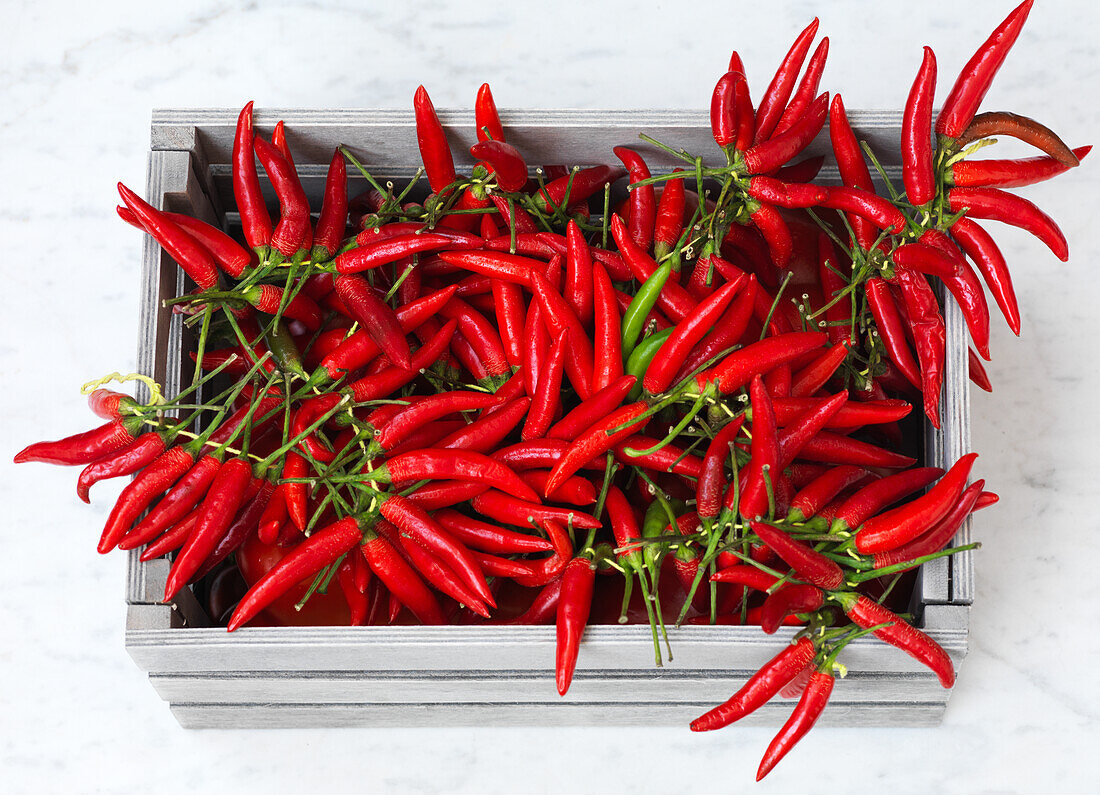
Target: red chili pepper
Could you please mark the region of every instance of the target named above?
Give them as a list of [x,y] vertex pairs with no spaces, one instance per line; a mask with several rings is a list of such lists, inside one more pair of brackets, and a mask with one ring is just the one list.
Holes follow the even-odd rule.
[[490,279],[490,287],[493,297],[496,320],[507,361],[514,369],[523,365],[523,328],[525,320],[526,309],[520,288],[516,284],[498,279]]
[[1061,261],[1067,261],[1069,257],[1068,245],[1058,225],[1045,213],[1030,201],[995,188],[970,188],[956,187],[949,190],[947,194],[951,212],[956,213],[965,211],[969,218],[997,220],[1028,231],[1046,244]]
[[801,452],[809,441],[820,433],[833,417],[835,417],[847,402],[847,392],[840,392],[832,397],[815,402],[814,406],[803,413],[796,421],[785,428],[778,438],[779,451],[778,466],[772,471],[779,472],[786,469]]
[[[273,129],[271,136],[271,143],[286,161],[291,172],[296,175],[296,168],[290,148],[285,136],[285,128],[284,123],[281,119]],[[311,251],[313,242],[313,232],[311,222],[307,221],[305,228],[305,234],[299,247],[299,251]]]
[[210,554],[190,579],[190,582],[198,582],[231,554],[241,547],[247,538],[257,530],[259,519],[270,500],[275,488],[271,481],[263,481],[253,478],[246,491],[242,506],[237,512],[232,522]]
[[500,337],[491,323],[480,313],[469,304],[455,297],[440,309],[441,317],[454,319],[458,324],[459,335],[468,345],[473,358],[460,347],[456,347],[452,339],[452,350],[469,372],[483,385],[493,389],[499,387],[511,372]]
[[582,324],[590,326],[592,322],[594,309],[593,268],[590,249],[579,226],[571,219],[567,226],[566,286],[564,292],[564,296]]
[[[845,186],[857,188],[873,193],[874,189],[869,170],[861,148],[849,123],[841,96],[837,95],[833,100],[830,110],[829,128],[832,147],[838,166],[842,181]],[[869,222],[857,213],[848,212],[847,217],[854,233],[855,240],[862,249],[869,250],[877,236]]]
[[831,694],[835,681],[830,672],[815,671],[811,676],[804,692],[790,717],[768,747],[758,769],[756,780],[761,781],[803,736],[808,733],[824,710]]
[[[571,445],[568,441],[548,438],[515,444],[492,453],[494,458],[504,463],[517,472],[534,468],[553,468],[563,457]],[[582,464],[582,468],[597,469],[603,469],[602,464],[598,466],[591,460]]]
[[715,326],[686,358],[683,365],[673,379],[673,383],[677,383],[703,365],[731,347],[742,339],[753,316],[753,311],[758,293],[758,284],[755,276],[749,275],[744,285],[723,316],[716,322]]
[[[314,301],[303,293],[298,293],[282,307],[282,316],[292,320],[299,320],[309,331],[317,331],[321,326],[322,322],[320,309]],[[282,305],[283,289],[272,284],[261,284],[238,293],[241,297],[264,314],[276,314]]]
[[542,538],[513,531],[477,520],[450,509],[439,510],[433,518],[457,539],[472,549],[500,555],[534,553],[551,550],[553,546]]
[[[629,216],[628,220],[630,235],[639,248],[647,251],[652,243],[656,214],[656,199],[653,185],[644,185],[633,188],[629,191]],[[614,147],[613,152],[626,166],[631,184],[650,178],[651,174],[643,158],[635,151],[626,147]]]
[[[890,423],[906,417],[912,411],[912,405],[905,401],[894,399],[880,400],[848,400],[826,423],[824,428],[853,429],[863,426]],[[823,398],[786,398],[776,397],[772,401],[778,427],[785,428],[798,422],[808,411],[821,408]]]
[[923,60],[908,97],[903,118],[901,145],[903,164],[903,180],[907,196],[913,205],[919,207],[931,201],[936,196],[936,181],[933,169],[931,136],[932,124],[932,112],[936,82],[936,59],[932,48],[925,46]]
[[818,514],[821,508],[844,491],[865,479],[869,474],[865,468],[848,465],[827,468],[822,474],[803,487],[792,500],[788,516],[789,521],[799,522],[809,519]]
[[822,38],[810,59],[799,85],[790,101],[787,105],[775,128],[773,135],[779,135],[787,130],[804,114],[810,103],[817,94],[829,49],[829,40],[827,36]]
[[767,591],[776,585],[781,579],[749,564],[736,564],[719,569],[709,578],[713,582],[730,583],[761,591]]
[[141,435],[130,444],[93,461],[82,470],[78,478],[76,490],[79,498],[86,503],[90,502],[89,493],[91,486],[102,480],[132,474],[142,469],[165,450],[165,441],[159,434],[150,432]]
[[917,537],[943,518],[957,501],[965,488],[967,479],[977,454],[969,453],[958,460],[944,477],[924,495],[904,505],[877,515],[863,522],[855,537],[856,549],[864,554],[886,551],[903,545]]
[[416,378],[420,373],[438,361],[449,344],[457,327],[457,322],[449,319],[427,342],[412,355],[410,368],[391,367],[377,374],[364,376],[348,386],[356,401],[361,402],[387,397],[398,389]]
[[286,499],[287,484],[281,483],[275,487],[267,504],[257,521],[257,531],[259,540],[265,544],[271,544],[275,542],[282,527],[288,518]]
[[433,511],[465,503],[474,497],[488,489],[489,485],[476,482],[456,480],[451,481],[447,480],[433,482],[421,487],[408,495],[408,500],[426,511]]
[[712,135],[717,145],[724,149],[735,145],[738,135],[738,117],[734,99],[736,81],[744,81],[744,76],[740,72],[731,70],[720,77],[716,84],[712,93],[710,109],[710,120]]
[[789,615],[811,613],[821,608],[824,602],[824,595],[818,587],[812,585],[796,584],[789,584],[768,595],[763,603],[760,616],[760,628],[767,634],[774,634]]
[[411,366],[411,361],[408,343],[400,322],[393,309],[376,295],[374,289],[365,278],[354,275],[342,274],[335,279],[335,290],[355,319],[363,328],[389,360],[398,366],[407,369]]
[[824,590],[836,590],[844,581],[844,575],[838,564],[823,555],[804,543],[792,538],[784,531],[762,522],[751,522],[753,532],[786,563],[791,566],[798,578]]
[[481,246],[480,238],[476,238],[477,242],[465,240],[460,241],[436,231],[429,233],[409,233],[386,238],[344,252],[335,257],[336,270],[340,273],[357,273],[361,271],[376,268],[412,255],[445,249],[466,249]]
[[793,90],[800,71],[819,25],[816,17],[797,37],[778,68],[775,75],[761,99],[757,110],[755,132],[753,141],[754,145],[770,139],[781,117]]
[[[336,575],[337,581],[349,607],[349,622],[351,626],[362,626],[366,621],[369,608],[369,603],[365,591],[360,591],[355,582],[357,567],[357,561],[363,561],[359,555],[347,555],[338,568]],[[362,568],[369,573],[369,569],[364,564]]]
[[697,513],[700,518],[713,518],[717,516],[721,507],[723,492],[726,485],[724,466],[731,453],[731,446],[741,429],[744,418],[743,414],[734,418],[720,429],[711,441],[704,456],[702,471],[698,479],[696,491],[696,505]]
[[497,405],[501,402],[499,396],[471,391],[452,391],[429,396],[419,400],[407,407],[398,406],[399,411],[387,417],[369,417],[367,421],[374,429],[374,443],[383,450],[392,450],[399,444],[406,440],[411,433],[426,424],[454,413],[484,409]]
[[541,589],[525,612],[504,623],[522,625],[537,625],[546,624],[556,618],[558,604],[560,597],[563,579],[559,576]]
[[721,728],[751,713],[767,702],[801,671],[813,659],[815,652],[813,642],[805,637],[792,644],[788,645],[757,672],[728,700],[691,722],[691,731],[707,731]]
[[894,282],[900,289],[908,325],[912,333],[916,350],[920,363],[921,388],[924,398],[925,413],[934,427],[939,428],[938,406],[944,370],[946,335],[944,320],[940,314],[937,298],[925,277],[917,273],[901,270],[895,274]]
[[[623,258],[638,281],[643,283],[657,268],[655,261],[642,249],[635,244],[626,227],[618,216],[613,216],[610,225],[613,238]],[[677,322],[683,320],[694,309],[696,302],[681,286],[671,282],[667,282],[660,293],[657,305],[668,317]]]
[[426,90],[421,84],[416,90],[413,101],[416,126],[417,139],[429,184],[433,193],[439,194],[456,179],[454,163],[445,133]]
[[988,360],[990,355],[989,346],[989,311],[981,283],[959,249],[947,234],[937,229],[929,229],[924,232],[920,239],[923,244],[929,245],[940,251],[953,266],[952,273],[941,279],[956,301],[964,317],[971,337],[978,352]]
[[405,483],[424,479],[433,480],[463,480],[484,483],[522,499],[534,502],[540,502],[538,495],[511,470],[504,465],[479,453],[466,450],[440,449],[405,452],[389,459],[380,466],[364,470],[365,476],[382,483]]
[[475,116],[476,134],[479,141],[489,140],[500,141],[505,140],[501,122],[489,85],[485,82],[479,89],[475,103]]
[[547,431],[546,437],[554,439],[572,440],[609,414],[621,404],[636,382],[636,377],[628,375],[621,377],[616,381],[592,395],[589,399],[580,403]]
[[803,446],[799,452],[799,459],[834,464],[849,464],[861,466],[885,468],[905,468],[915,463],[916,459],[851,438],[821,430]]
[[791,332],[756,342],[730,354],[716,365],[696,377],[696,384],[703,389],[709,381],[716,381],[720,392],[728,394],[750,382],[755,374],[762,373],[799,357],[824,345],[828,336],[821,332]]
[[253,136],[253,148],[270,180],[280,203],[280,217],[269,243],[284,256],[289,257],[298,252],[310,231],[310,210],[308,201],[293,165],[270,143],[259,136]]
[[97,416],[104,419],[120,419],[132,409],[137,408],[139,405],[135,399],[128,395],[110,390],[99,388],[88,394],[88,407]]
[[826,199],[827,192],[824,187],[815,185],[788,183],[775,178],[761,175],[757,175],[750,178],[747,193],[757,199],[778,206],[789,208],[804,208],[817,206]]
[[[220,268],[233,277],[239,278],[251,260],[249,253],[227,234],[220,229],[198,219],[178,213],[164,212],[163,215],[173,222],[209,252]],[[127,207],[118,206],[115,211],[125,221],[136,228],[144,231],[144,227],[134,212]]]
[[537,271],[532,273],[532,286],[536,298],[542,310],[542,318],[552,336],[559,337],[567,334],[572,338],[565,357],[565,371],[571,383],[582,400],[589,398],[594,391],[592,387],[593,357],[592,346],[578,319],[569,307],[565,300],[543,275]]
[[949,138],[956,138],[969,126],[988,89],[1023,27],[1034,0],[1025,0],[997,28],[963,68],[942,108],[936,122],[936,133]]
[[785,132],[772,138],[760,138],[760,126],[761,112],[757,112],[757,135],[753,147],[744,152],[744,163],[749,174],[769,174],[788,162],[806,148],[814,139],[823,127],[827,117],[829,105],[829,94],[825,92],[816,98],[801,118]]
[[89,464],[132,444],[137,439],[136,432],[142,425],[140,419],[130,418],[126,420],[117,419],[91,430],[58,440],[38,442],[30,445],[14,456],[14,463],[37,462],[61,465],[82,465]]
[[863,630],[884,623],[889,625],[873,632],[875,636],[900,649],[931,669],[937,676],[943,687],[950,688],[954,685],[955,674],[952,662],[942,647],[926,634],[916,629],[891,611],[863,595],[847,593],[836,596],[847,616]]
[[870,278],[865,283],[865,293],[881,340],[891,361],[896,365],[900,373],[913,385],[920,388],[922,383],[920,370],[906,339],[902,318],[887,284],[880,278]]
[[494,278],[514,283],[532,289],[532,273],[537,270],[541,271],[545,267],[537,261],[524,256],[494,251],[444,251],[439,254],[440,259],[449,264]]
[[672,444],[666,444],[653,452],[643,453],[639,451],[651,448],[659,444],[661,440],[638,434],[629,437],[614,447],[615,457],[623,463],[633,466],[695,479],[701,475],[703,467],[703,460],[695,455],[685,454],[684,450]]
[[529,411],[520,436],[525,441],[544,437],[554,419],[555,414],[560,405],[562,379],[564,370],[564,361],[566,345],[570,343],[570,335],[568,331],[557,337],[552,346],[543,371],[539,377],[536,392],[532,399]]
[[488,164],[496,175],[498,184],[502,190],[509,192],[519,192],[526,184],[528,180],[527,164],[517,149],[501,140],[482,140],[470,147],[471,156]]
[[186,448],[175,446],[167,450],[141,471],[135,479],[125,487],[115,504],[107,520],[97,548],[100,553],[104,554],[114,548],[136,520],[152,501],[176,482],[191,466],[194,460],[193,455]]
[[[491,488],[470,501],[474,511],[495,521],[516,526],[529,526],[532,521],[541,526],[552,520],[566,525],[571,521],[574,527],[582,529],[592,529],[600,526],[600,522],[589,514],[569,509],[536,504],[516,498]],[[547,491],[552,493],[561,487],[560,483],[552,486],[548,482]]]
[[234,197],[241,219],[244,236],[250,248],[259,253],[265,253],[272,237],[272,225],[259,182],[254,156],[252,120],[253,102],[249,101],[243,108],[238,119],[232,152]]
[[743,278],[725,284],[695,308],[676,328],[653,358],[645,372],[643,385],[648,394],[657,394],[666,390],[672,383],[673,379],[688,353],[717,323],[737,293],[748,279]]
[[985,480],[978,480],[968,486],[945,516],[927,531],[906,544],[891,550],[874,554],[874,568],[879,569],[914,560],[939,551],[949,543],[965,520],[976,508],[985,484]]
[[905,215],[896,207],[888,201],[871,192],[855,187],[834,187],[828,187],[826,200],[822,202],[822,206],[858,215],[880,229],[897,234],[906,227]]
[[348,205],[346,161],[338,148],[334,153],[328,169],[321,210],[314,235],[311,258],[314,262],[331,260],[336,254],[344,237],[348,219]]
[[456,431],[435,443],[435,447],[444,448],[465,449],[488,454],[496,449],[500,444],[516,427],[528,411],[532,400],[524,397],[512,401],[493,413],[486,412],[477,420]]
[[424,624],[436,625],[445,623],[445,618],[436,598],[426,586],[412,567],[399,555],[397,551],[386,539],[369,529],[366,534],[366,539],[360,547],[361,553],[371,569],[388,590]]
[[880,510],[902,498],[923,488],[944,474],[943,470],[937,467],[923,467],[893,474],[875,481],[862,488],[842,503],[836,512],[831,531],[837,532],[858,528],[868,519]]
[[[139,558],[143,563],[154,559],[181,548],[192,531],[200,514],[199,508],[195,509],[153,541],[141,552]],[[132,544],[128,535],[120,543],[118,548],[125,550],[134,549],[142,544]]]
[[204,291],[216,288],[218,281],[217,265],[211,253],[163,212],[152,206],[120,182],[117,186],[122,199],[144,228],[179,265],[190,278]]
[[[1071,167],[1052,157],[1043,157],[1017,159],[962,160],[954,163],[946,173],[945,178],[949,184],[961,187],[987,187],[1008,188],[1028,186],[1050,179],[1066,171]],[[1091,151],[1091,145],[1073,149],[1072,153],[1080,163]]]
[[594,365],[591,388],[595,391],[603,391],[623,376],[623,364],[621,336],[621,317],[616,300],[615,291],[606,270],[602,264],[596,263],[591,267],[592,277],[595,326],[594,341]]
[[546,486],[549,476],[549,470],[526,470],[519,476],[537,492],[552,502],[561,503],[580,507],[595,504],[598,497],[595,487],[589,480],[576,476],[567,479],[563,485],[553,492],[546,492]]
[[[594,458],[606,452],[641,428],[645,421],[637,419],[650,408],[645,402],[638,402],[622,407],[590,427],[575,439],[558,461],[554,465],[547,488],[553,492],[569,477]],[[625,426],[617,431],[611,432],[620,426]]]
[[980,388],[991,393],[993,389],[987,373],[978,355],[974,352],[972,348],[968,348],[968,376],[971,381]]
[[808,397],[813,395],[823,388],[847,357],[850,347],[846,339],[841,343],[832,346],[824,353],[797,373],[792,378],[790,397]]
[[563,697],[570,687],[579,653],[580,641],[588,621],[594,588],[595,566],[587,557],[576,557],[569,562],[562,575],[562,585],[557,610],[557,640],[555,664],[557,690]]
[[625,171],[621,168],[602,165],[597,165],[557,178],[541,188],[534,198],[539,209],[545,212],[552,212],[552,207],[562,207],[574,205],[584,201],[603,189],[607,185],[625,175]]
[[[780,473],[779,461],[780,455],[774,415],[769,397],[761,376],[756,374],[750,385],[750,403],[753,412],[750,461],[742,476],[743,487],[740,491],[738,506],[726,505],[731,509],[736,508],[745,520],[769,516],[769,492],[767,482],[775,483],[775,478]],[[730,493],[732,499],[733,489]]]

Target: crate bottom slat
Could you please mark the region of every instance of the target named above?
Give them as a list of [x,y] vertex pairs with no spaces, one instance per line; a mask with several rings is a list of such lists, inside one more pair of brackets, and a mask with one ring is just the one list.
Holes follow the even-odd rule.
[[[680,726],[686,732],[690,721],[715,705],[711,702],[688,703],[598,702],[572,703],[519,702],[502,704],[465,703],[337,704],[224,704],[172,703],[169,708],[184,729],[314,728],[398,728],[491,726],[495,727]],[[942,722],[946,700],[935,702],[848,703],[831,702],[817,725],[827,727],[934,727]],[[771,702],[741,721],[737,725],[776,727],[785,723],[795,701]]]

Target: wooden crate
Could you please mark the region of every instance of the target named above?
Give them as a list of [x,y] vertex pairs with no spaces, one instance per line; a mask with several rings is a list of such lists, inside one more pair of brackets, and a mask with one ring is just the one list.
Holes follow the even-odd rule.
[[[126,647],[184,727],[213,728],[391,725],[682,725],[725,698],[778,649],[793,629],[768,637],[754,627],[686,627],[670,631],[675,659],[662,669],[653,668],[650,631],[647,626],[593,626],[587,630],[571,691],[562,699],[554,688],[554,627],[465,627],[248,628],[232,634],[213,626],[188,590],[171,605],[159,604],[169,564],[164,559],[141,564],[137,551],[130,553]],[[657,173],[678,163],[636,138],[639,131],[692,152],[716,154],[706,114],[680,111],[523,111],[501,112],[509,137],[533,163],[607,163],[616,144],[636,145]],[[236,110],[161,110],[154,112],[146,196],[155,205],[235,226],[230,162]],[[260,110],[255,114],[256,129],[267,130],[282,118],[310,202],[317,208],[327,166],[335,145],[346,143],[377,177],[407,181],[420,162],[411,112],[366,110]],[[822,724],[884,726],[932,726],[941,720],[949,694],[927,670],[900,651],[866,637],[850,644],[843,657],[851,673],[838,683]],[[144,240],[139,368],[163,384],[168,395],[178,391],[186,341],[182,324],[160,302],[183,291],[183,275],[154,241]],[[967,651],[969,605],[973,595],[972,555],[968,552],[922,566],[910,605],[921,626],[946,649],[958,667]],[[946,467],[970,449],[965,326],[953,301],[946,302],[947,358],[940,430],[925,426],[926,463]],[[857,135],[888,156],[898,148],[900,113],[851,113]],[[456,153],[467,153],[474,136],[471,112],[440,112]],[[746,723],[780,725],[790,708],[779,700],[758,711]],[[809,154],[828,153],[828,133],[822,132]],[[349,169],[352,196],[366,185],[354,169]],[[898,163],[887,159],[884,167],[898,183]],[[969,519],[955,541],[969,542]]]

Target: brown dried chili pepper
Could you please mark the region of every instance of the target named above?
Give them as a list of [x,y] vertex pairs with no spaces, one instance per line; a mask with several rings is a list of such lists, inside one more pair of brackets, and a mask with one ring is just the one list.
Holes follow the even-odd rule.
[[814,18],[812,22],[800,33],[783,59],[767,89],[761,98],[756,114],[755,128],[753,144],[757,145],[770,139],[781,117],[793,90],[799,74],[819,25],[818,19]]
[[792,644],[787,645],[781,652],[770,660],[755,674],[727,701],[691,722],[691,731],[707,731],[722,728],[749,714],[765,704],[808,665],[815,655],[815,648],[811,639],[805,637]]
[[937,118],[935,128],[937,133],[948,138],[956,138],[963,133],[970,124],[994,78],[1020,33],[1035,0],[1024,0],[998,27],[975,53],[961,71]]
[[977,188],[953,187],[947,193],[950,208],[953,213],[965,213],[970,219],[985,219],[996,220],[1028,231],[1046,245],[1063,262],[1069,259],[1068,245],[1060,228],[1050,217],[1030,201],[996,188]]
[[905,190],[910,202],[915,206],[920,207],[932,201],[936,195],[936,180],[933,168],[932,137],[932,113],[936,82],[936,58],[931,48],[926,46],[922,63],[908,96],[903,117],[901,144],[903,167],[902,173]]
[[[1028,186],[1048,180],[1070,169],[1052,157],[1034,157],[1022,159],[961,160],[951,165],[944,175],[947,184],[962,187],[986,187],[1009,188]],[[1072,152],[1080,163],[1091,151],[1091,146],[1076,147]]]
[[1069,168],[1079,166],[1079,160],[1075,153],[1051,130],[1037,121],[1021,115],[1005,112],[988,112],[977,115],[966,130],[956,139],[955,146],[961,149],[973,141],[998,135],[1007,135],[1034,146],[1053,158],[1062,166]]

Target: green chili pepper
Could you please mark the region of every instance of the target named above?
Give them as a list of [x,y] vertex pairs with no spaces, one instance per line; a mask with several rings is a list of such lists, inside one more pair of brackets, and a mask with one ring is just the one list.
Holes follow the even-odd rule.
[[676,328],[670,327],[644,338],[632,351],[627,360],[625,371],[625,375],[634,375],[637,381],[627,397],[627,401],[636,401],[641,394],[643,377],[651,362],[665,342]]
[[621,327],[622,331],[622,352],[624,357],[629,357],[644,329],[648,315],[656,304],[658,298],[672,271],[672,261],[667,261],[655,270],[639,288],[623,315]]

